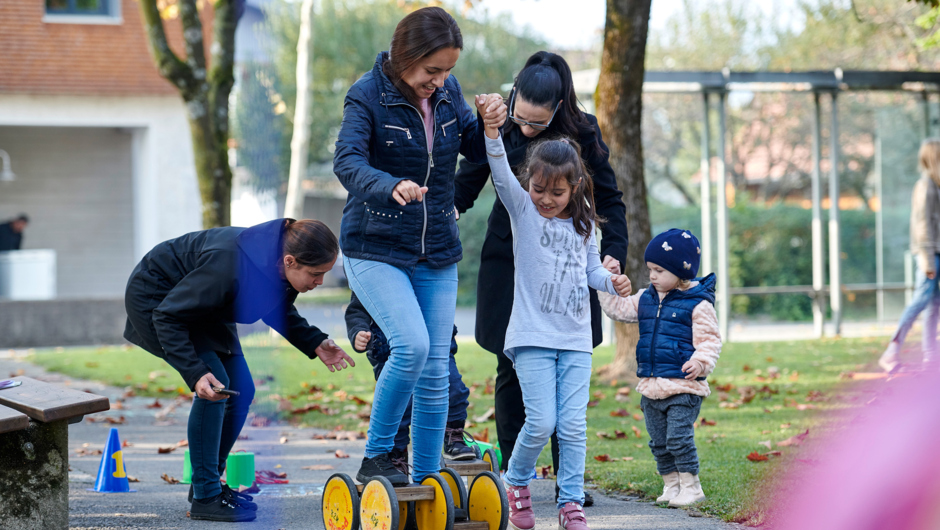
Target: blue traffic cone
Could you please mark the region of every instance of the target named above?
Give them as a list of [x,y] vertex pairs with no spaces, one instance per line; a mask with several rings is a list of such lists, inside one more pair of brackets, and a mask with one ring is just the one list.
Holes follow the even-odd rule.
[[88,490],[106,493],[129,492],[137,491],[129,489],[129,484],[123,460],[123,454],[117,428],[111,427],[108,440],[103,452],[98,474],[94,489]]

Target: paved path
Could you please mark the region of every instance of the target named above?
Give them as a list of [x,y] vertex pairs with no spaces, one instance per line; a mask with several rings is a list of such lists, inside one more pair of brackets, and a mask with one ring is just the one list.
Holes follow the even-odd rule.
[[[93,486],[101,456],[79,456],[79,452],[103,449],[110,425],[102,421],[92,423],[87,420],[69,427],[70,465],[70,528],[88,530],[137,528],[156,529],[232,529],[232,524],[190,521],[186,516],[188,486],[170,485],[161,479],[162,473],[181,479],[183,467],[183,449],[167,454],[158,454],[158,448],[171,446],[185,438],[189,404],[184,402],[158,420],[156,416],[162,410],[146,408],[155,399],[134,397],[123,400],[123,409],[97,414],[96,418],[124,416],[125,423],[117,426],[122,440],[133,444],[123,450],[127,473],[141,481],[132,485],[138,492],[119,494],[102,494],[86,491]],[[263,486],[256,499],[260,506],[258,520],[243,524],[255,529],[322,529],[321,487],[330,474],[338,471],[354,475],[363,456],[364,441],[313,440],[316,429],[299,429],[284,423],[263,427],[246,426],[243,432],[247,439],[238,441],[235,447],[256,453],[256,468],[286,472],[290,481],[287,485]],[[596,505],[586,510],[592,530],[726,530],[740,527],[682,510],[660,508],[650,503],[595,492]],[[107,396],[115,403],[124,391],[96,383],[69,379],[24,362],[7,352],[0,352],[0,378],[18,373]],[[537,530],[553,530],[558,527],[553,499],[553,480],[538,480],[533,483],[533,500],[538,519]],[[300,468],[317,464],[331,465],[333,470],[313,471]],[[347,459],[335,458],[338,449],[351,456]],[[165,406],[173,402],[160,400]]]

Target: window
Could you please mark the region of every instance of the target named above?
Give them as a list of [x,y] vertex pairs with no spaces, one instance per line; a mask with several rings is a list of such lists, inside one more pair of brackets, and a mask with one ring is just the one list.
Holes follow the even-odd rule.
[[61,14],[66,15],[110,15],[109,10],[110,0],[45,0],[46,6],[46,14],[55,15]]
[[42,20],[47,23],[82,24],[101,24],[110,25],[122,23],[121,10],[121,0],[45,0],[45,15]]

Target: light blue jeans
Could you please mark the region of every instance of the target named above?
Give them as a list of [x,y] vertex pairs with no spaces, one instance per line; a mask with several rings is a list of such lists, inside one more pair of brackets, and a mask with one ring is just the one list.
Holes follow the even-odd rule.
[[398,267],[381,262],[346,257],[344,263],[350,286],[387,338],[390,348],[389,358],[377,381],[364,456],[371,458],[391,451],[404,413],[412,396],[413,482],[419,482],[428,474],[438,472],[448,410],[449,368],[448,363],[455,313],[458,277],[456,265],[435,269],[424,261],[408,268]]
[[918,270],[916,274],[916,287],[911,300],[902,314],[898,328],[892,340],[902,346],[907,335],[920,313],[924,312],[923,334],[922,345],[924,363],[934,364],[938,362],[937,355],[937,333],[938,317],[940,317],[940,287],[937,282],[940,278],[940,255],[934,255],[934,269],[939,274],[933,279],[928,279],[924,271]]
[[526,416],[525,423],[517,438],[505,478],[506,482],[514,486],[527,486],[532,479],[538,457],[554,432],[558,432],[559,464],[557,475],[559,491],[557,504],[559,509],[567,502],[584,503],[583,485],[586,453],[586,410],[588,401],[591,370],[591,353],[587,352],[531,347],[517,347],[514,351],[514,366],[521,386]]

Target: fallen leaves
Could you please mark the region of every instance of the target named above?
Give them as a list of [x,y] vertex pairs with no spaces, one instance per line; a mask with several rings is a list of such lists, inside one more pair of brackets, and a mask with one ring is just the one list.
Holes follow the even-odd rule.
[[181,440],[173,446],[167,447],[158,447],[158,454],[167,454],[171,453],[177,449],[177,448],[184,447],[188,446],[188,440]]
[[327,434],[314,434],[311,439],[322,440],[331,439],[339,441],[345,440],[354,441],[358,439],[363,439],[366,437],[365,432],[361,432],[340,430],[335,430]]
[[612,457],[608,454],[594,455],[594,459],[599,462],[604,462],[606,463],[618,461],[630,461],[634,460],[634,457],[622,457],[618,458],[616,457]]
[[641,438],[642,436],[642,434],[640,430],[635,426],[631,426],[631,428],[637,438]]
[[613,417],[629,417],[630,413],[625,409],[624,408],[620,408],[620,409],[613,411],[610,412],[610,416]]
[[549,466],[542,466],[540,470],[543,479],[546,479],[552,476],[552,466],[548,465]]
[[327,470],[331,470],[335,467],[331,465],[321,464],[315,465],[301,466],[301,470],[312,470],[316,471]]
[[763,455],[755,451],[746,456],[747,460],[754,462],[766,461],[770,459],[767,455]]
[[708,420],[704,417],[703,416],[700,420],[700,425],[703,426],[714,426],[718,423],[717,422],[713,420]]
[[119,425],[124,424],[126,420],[123,415],[117,418],[110,416],[104,416],[100,417],[90,416],[86,416],[85,420],[89,423],[95,423],[100,422]]
[[617,391],[615,396],[615,400],[619,402],[624,402],[629,400],[629,396],[631,391],[631,387],[620,387]]
[[591,408],[596,407],[599,403],[600,402],[596,400],[592,400],[587,403],[587,407]]
[[168,475],[168,474],[164,473],[160,476],[164,481],[172,485],[181,483],[180,482],[180,481],[174,477]]
[[484,430],[477,433],[472,436],[477,441],[483,442],[485,443],[489,443],[489,431],[487,426]]
[[341,459],[345,459],[350,457],[350,455],[346,453],[342,450],[341,449],[337,449],[334,454],[335,457]]
[[808,437],[809,433],[809,428],[806,431],[800,434],[795,435],[787,439],[777,443],[777,446],[786,447],[788,446],[799,445]]

